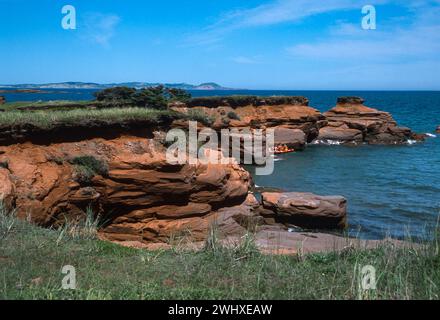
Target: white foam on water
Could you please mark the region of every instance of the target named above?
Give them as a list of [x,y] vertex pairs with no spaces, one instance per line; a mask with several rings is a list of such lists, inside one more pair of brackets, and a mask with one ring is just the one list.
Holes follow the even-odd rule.
[[409,139],[405,142],[409,145],[412,145],[417,143],[417,140],[413,140]]
[[343,143],[343,141],[337,140],[329,140],[325,139],[327,140],[315,140],[310,144],[319,145],[342,145]]
[[437,137],[437,135],[430,133],[426,133],[424,134],[428,137],[435,138]]

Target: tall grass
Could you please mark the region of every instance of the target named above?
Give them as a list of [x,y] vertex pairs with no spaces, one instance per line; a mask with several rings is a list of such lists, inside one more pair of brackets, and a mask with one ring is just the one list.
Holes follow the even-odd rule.
[[15,211],[11,211],[7,209],[5,205],[0,200],[0,240],[5,239],[11,232],[16,222]]
[[86,215],[78,220],[72,220],[66,219],[66,220],[62,227],[57,230],[59,234],[57,240],[57,244],[61,243],[65,239],[97,239],[98,231],[102,224],[101,218],[99,215],[95,215],[92,208],[88,207],[86,210]]
[[50,129],[57,126],[69,126],[93,122],[97,121],[110,124],[131,121],[146,121],[157,122],[163,117],[171,117],[176,116],[174,112],[170,111],[158,110],[142,108],[113,108],[109,109],[94,110],[84,109],[80,109],[65,111],[48,111],[26,112],[15,111],[5,112],[0,112],[0,127],[17,127],[29,125],[42,129]]
[[[222,245],[214,225],[207,247],[200,251],[170,250],[151,251],[128,248],[95,239],[99,221],[90,209],[86,218],[80,222],[68,224],[60,230],[43,229],[23,221],[16,220],[8,214],[0,216],[6,218],[3,230],[10,230],[7,237],[0,241],[0,299],[440,299],[440,258],[438,248],[438,239],[421,244],[413,244],[401,247],[388,242],[372,250],[353,248],[349,250],[291,256],[267,255],[257,252],[253,233],[245,234],[239,243],[231,246]],[[66,264],[76,267],[77,290],[60,290],[63,275],[59,270]],[[375,267],[377,285],[375,290],[365,290],[360,285],[363,266]]]

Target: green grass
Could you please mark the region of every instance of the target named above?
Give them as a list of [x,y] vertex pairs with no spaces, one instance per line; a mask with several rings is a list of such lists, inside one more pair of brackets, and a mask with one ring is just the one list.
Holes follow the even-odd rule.
[[96,158],[92,156],[81,156],[73,158],[69,162],[74,165],[75,165],[76,175],[79,182],[85,183],[89,183],[95,175],[107,176],[108,172],[108,164],[103,161]]
[[[240,299],[438,299],[440,292],[440,258],[437,242],[415,249],[398,249],[389,245],[373,250],[350,250],[343,253],[314,254],[303,256],[269,256],[258,253],[249,238],[238,248],[225,249],[209,241],[205,251],[191,252],[176,249],[152,252],[144,250],[127,248],[95,239],[93,230],[98,226],[93,222],[86,224],[88,232],[72,232],[43,229],[18,220],[0,210],[0,299]],[[364,292],[358,289],[359,266],[372,265],[377,269],[377,290]],[[61,290],[61,282],[64,276],[60,271],[65,264],[76,267],[77,290]]]
[[113,108],[109,109],[93,110],[80,109],[65,111],[47,111],[25,112],[16,111],[4,112],[0,112],[0,127],[17,127],[30,125],[38,128],[47,130],[59,126],[75,126],[80,124],[96,122],[111,124],[134,121],[145,121],[158,122],[164,117],[177,117],[176,112],[165,110],[158,110],[142,108]]
[[51,101],[26,101],[10,102],[0,105],[0,109],[7,111],[11,111],[18,110],[21,108],[35,108],[37,109],[42,107],[53,108],[58,108],[56,107],[64,108],[68,108],[72,106],[85,106],[89,105],[95,101],[87,100],[75,101],[67,100],[55,100]]

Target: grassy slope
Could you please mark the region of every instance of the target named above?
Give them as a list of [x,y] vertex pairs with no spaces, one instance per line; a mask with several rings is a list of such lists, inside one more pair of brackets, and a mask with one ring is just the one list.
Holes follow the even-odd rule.
[[166,110],[158,110],[143,108],[115,108],[111,109],[91,110],[80,109],[65,111],[47,111],[25,112],[12,111],[0,113],[0,127],[13,127],[31,125],[41,129],[49,129],[56,126],[63,125],[76,125],[87,122],[99,121],[110,124],[115,123],[121,123],[127,121],[148,121],[155,122],[162,116],[172,116],[176,113]]
[[[210,299],[400,299],[419,298],[438,299],[440,292],[440,256],[434,245],[428,249],[397,249],[386,247],[370,251],[353,251],[342,254],[332,253],[308,255],[304,257],[266,256],[257,253],[250,244],[235,249],[207,250],[198,253],[175,250],[151,252],[143,250],[126,248],[89,237],[71,237],[63,232],[44,229],[3,216],[0,225],[0,299]],[[373,265],[377,268],[378,290],[365,293],[358,292],[356,267],[360,265]],[[78,289],[68,291],[60,289],[62,277],[61,268],[65,265],[76,266]]]

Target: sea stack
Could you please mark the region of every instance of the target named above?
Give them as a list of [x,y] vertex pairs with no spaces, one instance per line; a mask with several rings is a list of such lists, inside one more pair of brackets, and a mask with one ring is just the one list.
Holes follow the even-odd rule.
[[7,103],[6,102],[6,100],[4,96],[0,96],[0,105]]
[[333,108],[324,114],[327,121],[327,125],[321,128],[316,142],[332,144],[336,143],[347,144],[358,144],[362,143],[373,144],[382,144],[386,145],[395,144],[404,144],[414,140],[423,140],[422,136],[416,134],[406,127],[399,127],[393,118],[390,113],[371,108],[364,105],[365,100],[360,97],[340,97],[337,101],[337,105]]

